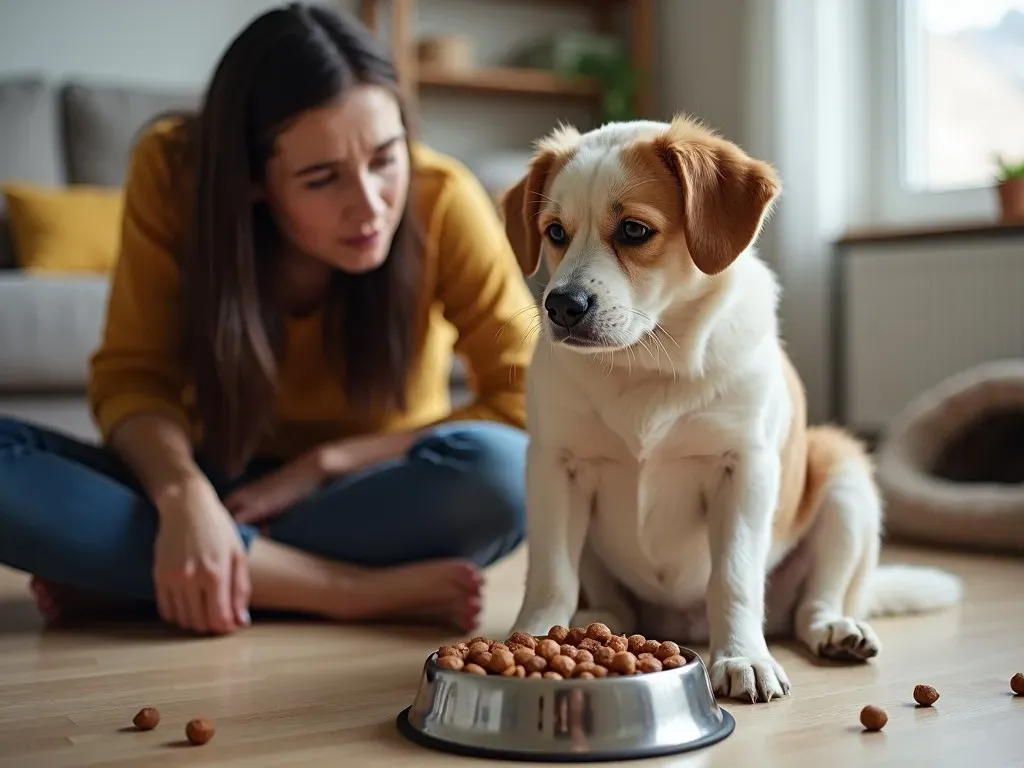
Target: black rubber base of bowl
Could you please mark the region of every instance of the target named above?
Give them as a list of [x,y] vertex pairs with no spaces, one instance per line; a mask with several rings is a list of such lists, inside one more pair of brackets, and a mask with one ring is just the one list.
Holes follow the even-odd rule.
[[459,756],[523,762],[572,763],[604,762],[654,758],[696,751],[714,745],[731,735],[735,729],[735,720],[729,712],[723,709],[723,725],[719,731],[700,740],[679,746],[655,748],[638,751],[596,754],[590,753],[555,753],[547,754],[468,746],[436,738],[420,732],[411,725],[408,718],[410,708],[406,708],[398,715],[396,722],[399,732],[412,742],[424,747]]

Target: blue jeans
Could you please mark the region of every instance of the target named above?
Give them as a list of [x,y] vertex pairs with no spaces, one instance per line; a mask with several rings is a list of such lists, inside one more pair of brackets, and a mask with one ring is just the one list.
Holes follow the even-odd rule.
[[[464,558],[484,567],[512,551],[525,537],[525,432],[494,423],[466,422],[439,426],[417,441],[406,455],[336,480],[270,522],[265,535],[278,542],[326,558],[369,567],[389,566],[434,558]],[[0,563],[48,580],[131,601],[154,601],[153,557],[158,516],[130,469],[106,447],[90,445],[47,429],[14,420],[0,419]],[[240,477],[228,480],[206,473],[221,496],[281,465],[270,460],[255,460]],[[258,530],[241,524],[238,531],[248,550]]]

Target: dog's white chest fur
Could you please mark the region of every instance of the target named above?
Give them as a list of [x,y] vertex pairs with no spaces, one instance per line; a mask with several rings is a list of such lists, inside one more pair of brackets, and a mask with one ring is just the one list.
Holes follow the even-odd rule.
[[589,531],[589,545],[611,573],[637,596],[647,601],[683,608],[702,598],[710,573],[710,560],[706,520],[707,498],[715,492],[716,478],[721,477],[721,472],[710,473],[695,460],[673,460],[667,456],[659,456],[638,464],[608,462],[595,468],[596,501]]
[[[711,568],[707,528],[708,505],[728,479],[729,449],[704,413],[687,407],[687,398],[674,397],[667,402],[663,383],[634,384],[609,400],[608,388],[616,387],[594,367],[593,376],[575,379],[577,385],[563,394],[576,400],[573,411],[560,410],[557,417],[565,469],[573,478],[574,488],[591,512],[587,544],[609,572],[638,598],[655,603],[684,608],[703,598]],[[616,402],[618,407],[587,408],[584,404]]]

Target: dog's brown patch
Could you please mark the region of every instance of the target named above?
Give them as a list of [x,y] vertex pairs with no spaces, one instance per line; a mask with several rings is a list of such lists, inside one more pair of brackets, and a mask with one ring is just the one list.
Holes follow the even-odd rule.
[[860,461],[870,466],[870,459],[864,445],[841,428],[828,425],[807,427],[806,397],[800,378],[788,356],[783,353],[785,374],[793,410],[790,432],[780,457],[782,474],[778,508],[773,527],[773,537],[776,542],[793,544],[801,540],[812,526],[818,514],[830,480],[850,461]]
[[769,164],[752,158],[735,144],[719,136],[692,119],[681,116],[675,118],[667,131],[652,142],[653,152],[674,175],[681,191],[683,230],[690,255],[695,265],[705,274],[714,275],[723,271],[755,240],[781,189],[781,184],[775,171]]
[[524,274],[529,277],[535,274],[539,266],[543,232],[539,217],[552,181],[557,174],[572,157],[581,135],[574,129],[569,127],[561,127],[537,143],[536,150],[527,173],[503,195],[500,203],[507,236]]
[[819,480],[810,481],[808,470],[808,436],[806,398],[804,387],[789,357],[783,352],[784,373],[792,409],[789,433],[780,455],[781,475],[778,507],[774,523],[773,539],[793,543],[798,541],[813,520],[818,505],[809,502],[815,501],[820,494]]
[[[686,252],[687,246],[682,209],[684,200],[677,176],[667,168],[659,155],[655,144],[649,141],[642,141],[623,149],[620,161],[624,171],[624,177],[607,212],[602,219],[600,233],[602,240],[616,255],[625,275],[634,284],[643,282],[645,276],[658,269],[670,255]],[[615,237],[621,222],[626,220],[635,221],[653,229],[657,234],[644,244],[633,246],[620,244]]]

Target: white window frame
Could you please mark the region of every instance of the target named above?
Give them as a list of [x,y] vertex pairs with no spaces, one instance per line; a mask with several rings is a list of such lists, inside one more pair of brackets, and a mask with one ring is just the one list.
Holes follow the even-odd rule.
[[920,62],[915,50],[916,40],[910,32],[919,11],[918,0],[865,0],[867,34],[862,40],[870,140],[867,144],[869,172],[863,207],[873,225],[915,225],[994,218],[998,209],[994,186],[931,190],[915,188],[905,171],[914,158],[906,154],[908,139],[914,136],[915,122],[923,118],[923,110],[914,110],[910,104],[911,94],[908,84],[915,75],[915,68]]

